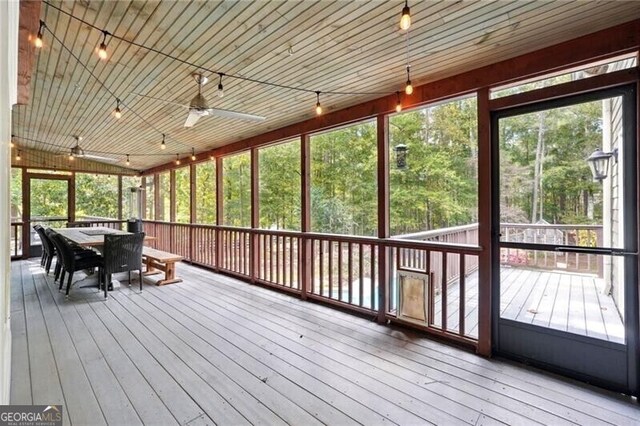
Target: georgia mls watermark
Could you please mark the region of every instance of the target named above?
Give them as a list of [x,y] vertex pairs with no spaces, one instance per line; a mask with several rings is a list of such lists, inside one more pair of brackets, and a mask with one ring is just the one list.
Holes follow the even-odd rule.
[[0,405],[0,426],[62,426],[62,405]]

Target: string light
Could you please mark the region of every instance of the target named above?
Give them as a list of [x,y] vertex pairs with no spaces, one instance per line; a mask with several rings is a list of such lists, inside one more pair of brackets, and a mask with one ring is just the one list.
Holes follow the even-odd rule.
[[180,154],[176,153],[176,158],[175,163],[176,165],[180,165],[181,163],[180,158],[179,160],[179,155]]
[[20,161],[21,159],[21,151],[19,150],[18,149],[16,157],[16,161]]
[[[177,57],[157,49],[107,32],[108,36],[112,39],[116,39],[132,46],[152,52],[174,61],[179,62],[190,67],[214,74],[220,74],[221,72],[216,70],[207,68],[201,65]],[[256,79],[240,75],[222,73],[224,77],[245,81],[257,84],[265,85],[276,88],[311,93],[316,91],[308,88],[287,85],[264,80]],[[90,22],[78,17],[49,1],[45,0],[43,2],[50,7],[89,27],[104,33],[106,31]],[[394,92],[370,91],[369,92],[363,91],[323,91],[324,94],[339,95],[378,95],[382,96],[391,94]]]
[[162,137],[161,150],[165,150],[166,148],[165,139],[165,135],[163,132]]
[[196,157],[195,152],[193,147],[191,150],[191,160],[194,161],[196,160]]
[[407,66],[406,70],[407,72],[407,80],[405,88],[405,92],[407,95],[411,95],[413,92],[413,87],[411,83],[410,76],[410,66]]
[[317,115],[321,115],[322,113],[322,109],[320,101],[320,91],[316,91],[317,99],[316,107],[315,110]]
[[14,137],[16,136],[12,135],[11,134],[11,138],[10,147],[13,148],[16,146],[14,141]]
[[215,159],[215,158],[212,154],[210,157],[211,162],[212,161],[216,160]]
[[98,51],[98,55],[101,60],[106,60],[108,57],[106,41],[106,37],[110,34],[106,31],[104,30],[102,31],[103,35],[103,39],[99,47]]
[[69,155],[69,161],[73,161],[75,158],[75,156],[72,148]]
[[405,0],[405,6],[403,7],[400,22],[400,28],[405,31],[409,29],[411,25],[411,20],[410,9],[408,5],[408,0]]
[[40,26],[36,37],[34,41],[34,44],[36,48],[42,48],[43,44],[43,33],[44,21],[40,20]]
[[224,90],[223,88],[222,79],[224,75],[223,73],[218,73],[219,75],[219,83],[217,88],[218,90],[218,95],[221,99],[224,95]]
[[130,164],[130,156],[128,153],[126,156],[126,165],[129,166]]
[[402,108],[402,106],[400,96],[400,92],[396,92],[397,101],[395,109],[397,113],[401,112]]
[[113,114],[116,119],[120,119],[122,116],[121,110],[120,107],[120,99],[116,98],[117,105],[114,111],[113,110]]

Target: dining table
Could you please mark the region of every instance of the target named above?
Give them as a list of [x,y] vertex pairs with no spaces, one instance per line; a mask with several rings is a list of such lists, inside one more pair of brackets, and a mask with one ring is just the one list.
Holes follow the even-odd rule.
[[[105,235],[123,235],[132,234],[129,232],[106,227],[74,227],[72,228],[61,228],[54,230],[67,239],[81,246],[92,248],[99,250],[104,244]],[[145,236],[145,243],[156,239],[152,236]]]
[[[81,246],[94,249],[100,252],[103,250],[105,235],[127,235],[132,233],[120,230],[106,227],[73,227],[71,228],[61,228],[55,229],[56,232],[72,242]],[[109,286],[109,291],[116,287],[120,287],[120,283],[118,279],[114,278]],[[154,236],[145,236],[145,243],[156,239]],[[97,286],[97,280],[94,284],[92,282],[90,286]]]

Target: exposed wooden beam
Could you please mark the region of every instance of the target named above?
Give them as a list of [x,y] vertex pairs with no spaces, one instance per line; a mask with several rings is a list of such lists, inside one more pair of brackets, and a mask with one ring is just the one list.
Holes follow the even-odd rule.
[[27,104],[30,99],[30,95],[31,79],[35,62],[35,57],[36,49],[33,42],[38,32],[39,26],[41,7],[41,0],[20,0],[19,33],[18,56],[17,104]]
[[[416,87],[412,96],[403,98],[403,107],[407,109],[474,92],[484,87],[494,87],[508,84],[516,81],[528,79],[544,74],[635,51],[640,47],[640,20],[636,20],[506,60],[447,78]],[[196,161],[205,161],[212,155],[217,157],[286,139],[293,138],[305,133],[312,133],[374,117],[378,115],[391,113],[395,110],[396,94],[369,101],[255,136],[199,154]],[[147,170],[142,174],[148,174],[173,168],[173,163],[167,163]]]

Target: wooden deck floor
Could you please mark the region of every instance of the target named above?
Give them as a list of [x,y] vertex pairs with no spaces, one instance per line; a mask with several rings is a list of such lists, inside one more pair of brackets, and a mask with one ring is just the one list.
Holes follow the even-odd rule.
[[74,288],[68,301],[33,260],[12,263],[12,321],[13,341],[11,403],[64,404],[65,424],[286,424],[494,424],[639,424],[640,410],[628,398],[498,360],[488,360],[404,330],[381,326],[367,320],[182,264],[177,269],[186,282],[162,287],[146,285],[140,295],[133,286],[116,289],[105,303],[94,288]]
[[[603,294],[604,281],[592,275],[559,271],[548,271],[524,268],[508,267],[501,269],[501,317],[517,321],[624,344],[625,339],[623,323],[612,297]],[[478,275],[477,271],[466,278],[466,305],[465,326],[471,336],[477,336],[478,319],[477,315]],[[450,286],[447,301],[448,329],[457,331],[459,314],[459,289],[456,282]],[[438,295],[435,299],[435,315],[436,325],[440,325],[441,300]]]

